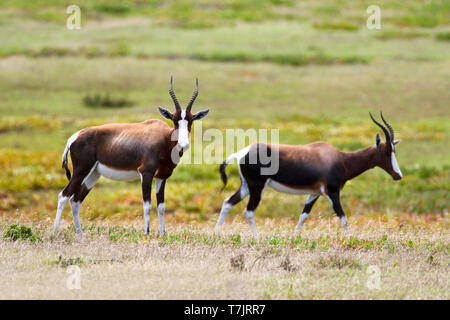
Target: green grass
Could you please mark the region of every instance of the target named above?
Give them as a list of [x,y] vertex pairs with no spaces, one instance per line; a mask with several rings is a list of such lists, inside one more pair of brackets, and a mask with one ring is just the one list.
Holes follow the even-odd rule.
[[[53,219],[56,193],[67,183],[59,160],[68,136],[81,128],[111,122],[134,122],[160,117],[155,106],[173,107],[167,92],[170,75],[174,75],[176,93],[183,104],[191,96],[195,76],[200,79],[200,94],[193,109],[211,108],[211,114],[203,121],[204,129],[217,127],[223,134],[227,128],[280,128],[280,143],[303,144],[319,140],[326,141],[347,152],[373,144],[378,129],[369,121],[368,112],[383,110],[402,140],[397,157],[406,178],[395,184],[380,168],[371,171],[348,184],[343,193],[344,208],[351,214],[441,213],[448,209],[449,173],[448,141],[449,135],[448,91],[450,52],[446,40],[448,4],[440,0],[431,3],[388,1],[380,5],[391,14],[383,15],[383,29],[371,31],[365,28],[367,1],[356,2],[306,1],[301,7],[294,1],[200,1],[171,1],[163,6],[158,1],[78,1],[82,11],[82,30],[69,31],[64,28],[66,2],[54,0],[47,1],[2,1],[0,5],[1,28],[0,70],[0,212],[35,219]],[[222,193],[217,165],[182,165],[176,169],[167,186],[167,211],[185,221],[207,221],[219,211],[222,201],[239,186],[237,166],[229,166],[230,185]],[[138,183],[119,183],[102,180],[87,199],[82,214],[90,220],[107,219],[133,219],[141,216],[141,195]],[[259,216],[296,217],[305,199],[268,191],[258,211]],[[327,201],[319,201],[316,209],[319,214],[333,215]],[[112,238],[135,237],[118,228],[110,233]],[[245,205],[241,202],[231,215],[242,211]],[[108,108],[126,101],[127,108]],[[306,246],[321,246],[320,242]]]
[[6,231],[3,236],[3,239],[12,241],[23,240],[29,241],[32,242],[42,242],[42,238],[33,232],[32,228],[28,226],[17,224],[11,224]]
[[[368,0],[360,1],[343,0],[338,2],[327,0],[316,1],[312,0],[302,1],[300,6],[296,0],[234,0],[226,1],[214,0],[193,2],[188,0],[167,1],[163,2],[152,0],[139,1],[127,0],[98,1],[80,0],[76,3],[81,9],[84,19],[117,18],[140,16],[150,17],[158,24],[190,29],[195,28],[200,29],[218,27],[225,25],[234,25],[242,21],[255,22],[279,20],[292,20],[313,21],[319,18],[326,19],[339,17],[343,20],[358,21],[362,24],[367,17],[365,10],[368,6],[374,4]],[[447,0],[438,0],[427,2],[416,0],[406,2],[399,0],[378,2],[379,6],[390,14],[384,15],[382,20],[402,26],[416,26],[428,28],[448,24],[449,20],[448,13],[450,9]],[[1,9],[17,12],[24,16],[43,21],[53,21],[64,22],[67,15],[64,14],[67,2],[59,0],[42,1],[14,0],[4,0],[0,5]]]
[[436,38],[437,40],[446,41],[450,41],[450,32],[439,32],[441,33],[436,34]]
[[[388,218],[383,215],[383,222],[367,218],[353,223],[353,236],[344,236],[340,227],[332,226],[324,219],[312,217],[303,227],[301,235],[294,237],[291,231],[295,225],[294,221],[275,222],[270,219],[259,219],[260,236],[256,239],[249,234],[248,226],[242,218],[227,225],[223,235],[213,235],[208,224],[184,224],[171,219],[167,225],[169,232],[160,238],[154,232],[144,237],[140,223],[122,223],[119,228],[109,221],[83,225],[84,237],[82,241],[76,239],[74,226],[65,224],[58,233],[53,232],[51,222],[39,222],[30,226],[42,237],[42,242],[0,240],[1,271],[5,275],[0,291],[1,298],[43,299],[58,298],[122,299],[127,298],[177,299],[207,298],[214,299],[246,298],[265,299],[448,299],[447,287],[449,246],[447,239],[448,222],[444,217]],[[68,290],[67,279],[75,271],[80,275],[80,290]],[[0,234],[8,229],[7,218],[0,218]],[[162,278],[157,276],[165,271],[166,277]],[[370,285],[376,283],[380,280],[377,289]],[[112,232],[120,237],[111,237]]]
[[[172,1],[142,0],[76,0],[81,9],[81,30],[66,30],[66,0],[4,0],[0,2],[0,256],[0,273],[7,275],[1,285],[0,298],[50,298],[243,299],[448,299],[448,280],[450,161],[448,145],[450,138],[450,93],[449,2],[444,0],[422,1],[380,0],[382,30],[366,29],[367,7],[375,3],[369,0],[228,0]],[[52,232],[58,194],[67,183],[60,158],[68,137],[84,127],[115,122],[136,122],[161,117],[156,106],[174,108],[167,89],[172,74],[177,97],[184,106],[191,96],[197,76],[201,90],[192,110],[211,109],[202,130],[213,128],[224,134],[227,129],[279,129],[279,143],[304,144],[322,140],[348,152],[374,144],[378,129],[367,115],[382,110],[402,141],[395,150],[404,178],[397,182],[378,167],[347,183],[340,197],[349,222],[350,234],[345,235],[327,199],[319,199],[299,236],[292,235],[306,197],[281,194],[268,188],[254,218],[261,236],[253,237],[242,213],[248,201],[243,201],[230,211],[220,236],[212,233],[222,202],[239,187],[239,174],[235,163],[227,167],[229,182],[223,191],[217,164],[179,164],[165,186],[166,234],[158,238],[154,193],[149,237],[143,231],[141,185],[136,182],[116,182],[101,178],[80,209],[84,240],[77,240],[69,206],[64,211],[59,232]],[[75,265],[82,270],[82,290],[66,290],[67,267]],[[375,265],[381,270],[381,290],[367,290],[368,269]],[[194,155],[197,145],[194,140],[186,157]],[[200,133],[195,127],[192,136]]]
[[421,31],[417,31],[405,30],[393,29],[395,30],[387,30],[380,32],[376,34],[376,38],[381,40],[400,39],[411,39],[427,37],[429,36],[429,34]]
[[358,25],[353,24],[346,22],[322,22],[318,23],[313,23],[314,28],[322,30],[341,30],[352,31],[356,31],[359,29]]
[[[260,63],[255,65],[186,61],[144,60],[128,58],[91,60],[77,57],[32,59],[10,58],[3,61],[5,68],[4,81],[0,82],[2,102],[0,109],[5,116],[0,122],[1,134],[0,146],[1,182],[0,188],[9,200],[2,206],[6,213],[12,209],[22,211],[38,219],[53,217],[56,204],[55,195],[67,184],[59,159],[68,137],[74,132],[84,127],[110,122],[130,122],[159,117],[155,105],[172,106],[167,92],[168,78],[175,65],[188,71],[175,75],[175,88],[180,99],[187,99],[192,92],[193,73],[200,78],[200,94],[195,108],[211,107],[211,115],[203,121],[205,128],[217,128],[223,132],[227,128],[279,128],[281,143],[300,144],[320,140],[327,141],[347,152],[373,144],[377,130],[367,115],[368,111],[376,112],[380,103],[402,141],[398,148],[398,159],[406,178],[395,184],[380,168],[369,172],[347,185],[343,193],[344,208],[351,214],[363,214],[388,210],[397,213],[439,213],[448,208],[447,194],[449,189],[448,178],[449,168],[447,142],[450,131],[445,97],[449,95],[445,86],[447,75],[446,63],[430,62],[413,63],[407,62],[385,62],[367,66],[308,67],[300,70],[293,68]],[[217,165],[179,165],[168,183],[167,208],[203,221],[220,210],[221,203],[238,185],[238,175],[235,166],[229,166],[230,184],[224,192],[220,193],[221,184]],[[138,183],[109,182],[103,179],[87,199],[84,215],[89,219],[124,218],[141,216],[141,192]],[[258,216],[278,216],[295,217],[305,201],[302,197],[283,195],[268,191],[258,211]],[[106,91],[116,92],[117,96],[126,96],[137,104],[126,109],[88,108],[82,105],[85,94]],[[317,211],[332,215],[327,201],[319,201]],[[215,81],[209,81],[211,69],[215,70]],[[243,202],[234,212],[240,212],[245,207]],[[39,75],[45,73],[47,80],[44,84]],[[283,105],[283,113],[273,107]],[[324,87],[328,88],[326,97],[322,94]],[[151,70],[151,75],[141,70]],[[365,92],[365,97],[357,92]],[[38,208],[38,212],[29,211]]]

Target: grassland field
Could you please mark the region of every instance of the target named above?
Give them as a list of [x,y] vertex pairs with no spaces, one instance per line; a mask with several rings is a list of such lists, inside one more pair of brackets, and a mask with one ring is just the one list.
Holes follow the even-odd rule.
[[[340,299],[344,298],[449,299],[449,268],[450,114],[450,8],[447,1],[380,1],[382,29],[369,31],[366,26],[368,1],[295,1],[291,0],[237,1],[76,1],[81,9],[82,29],[71,31],[65,28],[67,1],[1,1],[0,5],[0,252],[1,298],[184,298]],[[202,128],[233,129],[279,129],[280,144],[304,144],[320,140],[328,142],[346,152],[372,145],[379,130],[367,115],[382,110],[401,141],[397,148],[397,158],[405,178],[396,183],[378,167],[347,183],[341,198],[352,231],[345,236],[327,200],[319,199],[298,238],[292,233],[306,198],[267,190],[255,216],[261,235],[254,240],[242,214],[247,202],[243,201],[229,213],[222,236],[211,233],[223,200],[240,186],[236,165],[228,166],[229,183],[223,192],[217,164],[179,165],[166,185],[166,236],[156,237],[157,218],[154,208],[151,215],[151,236],[143,236],[141,184],[134,182],[115,182],[101,179],[82,205],[80,214],[85,236],[81,242],[76,240],[69,208],[63,212],[62,230],[54,235],[51,230],[57,204],[57,195],[68,182],[61,167],[61,155],[69,136],[84,127],[112,122],[136,122],[159,117],[156,106],[173,107],[167,88],[172,74],[177,98],[185,105],[192,93],[195,77],[199,78],[200,92],[193,110],[212,109]],[[43,241],[16,240],[2,237],[13,223],[28,225]],[[67,265],[78,264],[83,274],[81,290],[66,289]],[[122,107],[88,105],[85,98],[98,96],[128,103]],[[381,273],[380,289],[367,288],[370,266],[377,266]],[[157,276],[166,270],[171,274],[163,279]]]

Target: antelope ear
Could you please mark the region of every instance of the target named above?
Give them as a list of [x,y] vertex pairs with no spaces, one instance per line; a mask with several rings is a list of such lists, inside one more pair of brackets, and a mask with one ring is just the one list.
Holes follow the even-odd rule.
[[193,116],[193,120],[198,120],[202,119],[207,116],[208,112],[209,114],[209,109],[205,110],[200,111],[194,115]]
[[376,137],[376,148],[379,148],[380,143],[381,139],[380,140],[380,136],[377,132]]
[[158,109],[162,116],[167,119],[172,120],[173,118],[173,114],[168,110],[164,108],[160,107],[158,107]]
[[394,140],[393,144],[394,146],[401,142],[401,140]]

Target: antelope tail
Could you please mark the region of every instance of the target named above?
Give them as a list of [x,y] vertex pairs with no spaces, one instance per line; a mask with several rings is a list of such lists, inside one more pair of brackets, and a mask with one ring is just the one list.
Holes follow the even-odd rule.
[[222,181],[224,185],[222,189],[222,190],[225,189],[228,179],[226,173],[226,167],[228,163],[235,159],[239,160],[246,155],[249,151],[251,146],[248,146],[243,149],[231,155],[224,160],[220,166],[220,172]]
[[71,173],[68,167],[68,154],[70,150],[70,147],[75,140],[77,139],[79,132],[78,132],[74,134],[68,139],[62,158],[62,168],[65,169],[66,175],[69,181],[71,180]]
[[225,189],[227,182],[226,167],[228,163],[227,164],[227,160],[224,160],[222,164],[220,166],[220,172],[222,181],[224,185],[222,189],[222,190]]

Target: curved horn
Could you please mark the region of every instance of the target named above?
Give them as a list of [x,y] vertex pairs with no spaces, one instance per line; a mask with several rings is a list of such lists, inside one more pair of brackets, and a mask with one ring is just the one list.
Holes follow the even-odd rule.
[[173,83],[173,77],[171,76],[170,84],[169,93],[175,105],[176,109],[176,110],[180,110],[181,108],[177,99],[173,90],[173,86],[172,81]]
[[198,78],[196,78],[196,87],[192,97],[186,109],[188,111],[190,111],[195,100],[198,94]]
[[391,141],[392,143],[394,140],[394,131],[391,125],[385,120],[381,111],[380,112],[382,120],[388,129],[389,129]]
[[373,122],[379,126],[383,131],[386,137],[386,143],[389,144],[391,143],[391,140],[390,135],[387,129],[381,124],[375,120],[373,116],[372,116],[370,112],[369,113],[369,114]]

